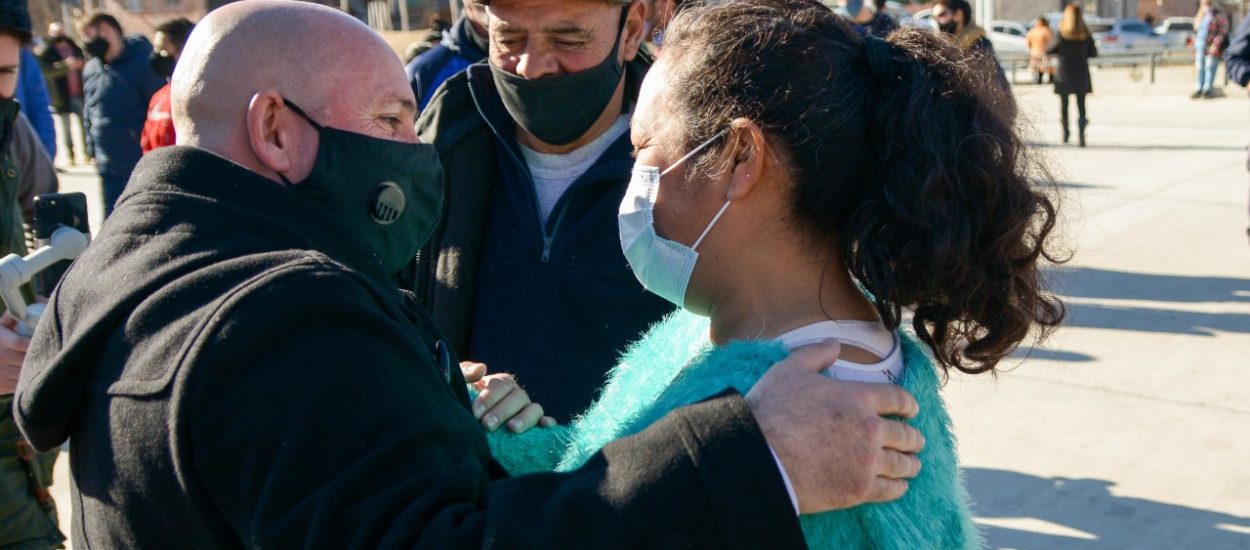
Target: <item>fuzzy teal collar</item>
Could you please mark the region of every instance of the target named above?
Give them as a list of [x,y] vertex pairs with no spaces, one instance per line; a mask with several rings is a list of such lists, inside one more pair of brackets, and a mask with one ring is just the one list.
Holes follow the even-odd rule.
[[[513,474],[542,471],[572,471],[580,466],[609,442],[641,431],[674,409],[706,399],[730,387],[745,395],[769,367],[789,355],[785,347],[775,341],[741,341],[714,348],[708,343],[709,325],[707,319],[679,310],[657,324],[627,351],[618,365],[610,373],[598,400],[569,426],[532,430],[520,436],[497,432],[491,435],[491,445],[497,459]],[[903,498],[893,503],[864,505],[844,510],[800,517],[809,546],[816,548],[868,548],[891,549],[940,548],[978,548],[983,544],[970,516],[969,499],[960,477],[950,419],[939,393],[941,382],[932,361],[913,337],[900,333],[907,368],[900,385],[918,399],[921,413],[909,422],[926,436],[926,449],[919,455],[924,467]]]

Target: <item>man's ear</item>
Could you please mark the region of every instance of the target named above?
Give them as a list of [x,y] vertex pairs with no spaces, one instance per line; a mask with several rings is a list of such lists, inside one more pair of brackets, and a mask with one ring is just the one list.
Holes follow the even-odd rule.
[[633,0],[630,5],[626,7],[628,14],[623,32],[624,40],[621,49],[624,63],[630,62],[635,59],[644,37],[644,23],[647,17],[647,7],[642,0]]
[[762,178],[767,150],[767,146],[762,131],[757,124],[747,118],[738,118],[731,123],[727,141],[728,150],[734,152],[731,178],[727,190],[726,200],[737,201],[747,197],[757,186]]
[[291,118],[297,116],[287,107],[283,98],[275,89],[265,89],[253,96],[248,107],[246,128],[251,149],[262,165],[270,171],[285,177],[290,181],[301,181],[308,174],[296,174],[299,163],[299,152],[294,145],[299,141],[294,138],[292,127],[289,123]]

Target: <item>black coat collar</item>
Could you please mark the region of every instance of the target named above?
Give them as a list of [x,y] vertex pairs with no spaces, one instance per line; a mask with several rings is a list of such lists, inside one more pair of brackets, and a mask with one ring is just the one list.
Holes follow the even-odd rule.
[[237,215],[262,218],[275,228],[271,235],[240,235],[241,240],[273,240],[275,245],[319,251],[391,288],[395,284],[367,243],[350,231],[327,209],[289,188],[209,151],[193,147],[174,146],[158,149],[142,158],[118,203],[114,216],[125,218],[129,209],[162,195],[177,193],[193,195],[216,203],[219,211],[195,213],[195,217],[219,216],[225,219]]

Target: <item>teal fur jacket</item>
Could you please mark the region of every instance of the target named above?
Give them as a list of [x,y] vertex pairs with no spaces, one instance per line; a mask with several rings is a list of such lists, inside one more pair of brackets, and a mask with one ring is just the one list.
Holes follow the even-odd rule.
[[[742,341],[715,348],[708,343],[709,320],[680,309],[652,327],[642,339],[631,346],[619,364],[608,375],[608,381],[596,402],[570,425],[551,428],[535,428],[518,435],[502,430],[489,434],[493,455],[512,474],[576,470],[609,442],[639,432],[674,409],[700,401],[732,388],[745,395],[769,367],[789,355],[787,349],[776,341]],[[901,386],[917,398],[921,413],[909,422],[925,436],[926,446],[919,456],[924,467],[903,498],[893,503],[861,505],[850,509],[800,516],[800,522],[810,548],[937,549],[981,548],[982,541],[972,521],[967,494],[960,477],[950,419],[939,394],[940,381],[932,360],[913,338],[900,333],[906,367]]]

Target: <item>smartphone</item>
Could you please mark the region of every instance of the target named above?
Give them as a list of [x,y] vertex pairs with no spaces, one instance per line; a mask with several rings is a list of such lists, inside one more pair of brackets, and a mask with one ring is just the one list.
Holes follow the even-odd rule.
[[[84,193],[50,193],[36,196],[34,200],[34,234],[36,247],[47,245],[52,235],[59,227],[68,226],[89,235],[90,231],[87,212],[87,201]],[[33,281],[35,293],[44,296],[49,296],[70,265],[71,261],[62,261],[38,274]]]

